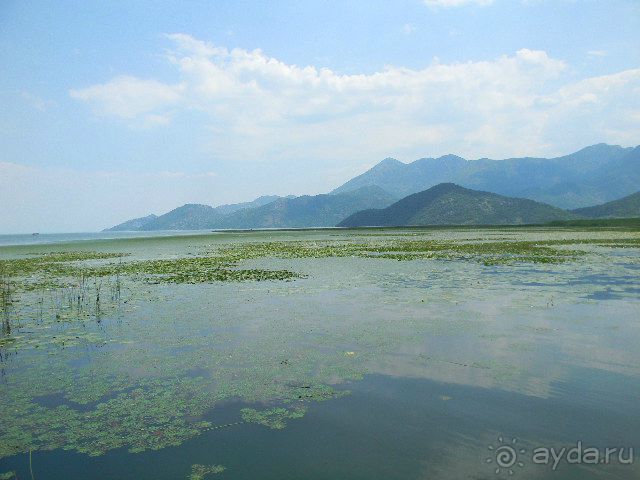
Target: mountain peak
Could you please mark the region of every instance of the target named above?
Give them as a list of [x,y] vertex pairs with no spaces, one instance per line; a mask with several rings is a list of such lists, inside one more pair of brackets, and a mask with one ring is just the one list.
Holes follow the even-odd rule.
[[[456,184],[451,182],[443,182],[432,187],[426,190],[427,191],[435,193],[445,193],[458,190],[462,191],[463,190],[468,190]],[[418,192],[421,193],[423,192]]]
[[619,145],[613,145],[602,142],[600,143],[595,144],[585,147],[577,152],[582,151],[596,149],[617,149],[624,148]]
[[464,161],[465,159],[459,156],[452,154],[448,154],[438,158],[437,160],[446,161],[458,161],[462,160]]
[[399,166],[404,166],[405,164],[396,159],[395,159],[391,157],[387,157],[374,166],[373,168],[384,167],[391,167],[391,168]]
[[208,208],[214,208],[208,205],[195,203],[187,203],[177,208],[185,208],[183,207],[192,208],[203,208],[201,207]]
[[192,203],[188,203],[176,208],[171,212],[180,211],[206,211],[213,210],[213,207],[212,207],[208,205]]
[[619,145],[612,145],[604,143],[598,143],[581,149],[571,155],[578,156],[603,155],[609,155],[616,152],[621,152],[627,149]]

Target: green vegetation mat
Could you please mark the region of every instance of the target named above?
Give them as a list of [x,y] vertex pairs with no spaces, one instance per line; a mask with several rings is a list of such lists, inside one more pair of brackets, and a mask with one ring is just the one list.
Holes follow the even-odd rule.
[[[461,313],[452,320],[444,306],[476,296],[476,285],[502,293],[503,282],[524,281],[520,271],[549,267],[552,280],[581,267],[611,272],[612,255],[632,254],[626,261],[636,263],[640,239],[638,230],[511,229],[415,231],[411,230],[267,233],[158,240],[114,241],[84,245],[40,247],[36,253],[0,248],[0,302],[2,321],[0,340],[1,397],[4,406],[0,411],[0,458],[31,451],[68,449],[94,456],[122,447],[133,453],[175,446],[208,431],[251,423],[278,430],[302,418],[313,403],[348,395],[348,382],[356,381],[404,344],[416,342],[425,336],[475,334],[484,343],[503,338],[492,331],[481,331],[474,315]],[[422,368],[469,368],[507,386],[525,376],[525,369],[507,368],[508,359],[484,358],[469,360],[431,354],[416,357]],[[216,405],[231,401],[239,402],[235,422],[216,420]],[[223,466],[194,464],[189,478],[196,479],[222,472]],[[528,351],[530,343],[515,340],[506,351],[518,356]],[[342,303],[336,302],[347,288],[353,293]],[[430,304],[429,315],[411,313]],[[425,270],[432,276],[411,280]],[[455,271],[457,280],[446,280]]]

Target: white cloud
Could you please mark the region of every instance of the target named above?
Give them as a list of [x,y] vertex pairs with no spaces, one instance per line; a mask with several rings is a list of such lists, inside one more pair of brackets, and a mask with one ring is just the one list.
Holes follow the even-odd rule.
[[[372,74],[342,75],[326,68],[291,65],[269,56],[260,50],[228,49],[211,45],[185,34],[167,35],[174,45],[166,55],[179,77],[178,83],[172,84],[126,76],[117,77],[106,83],[72,91],[73,96],[94,106],[99,112],[148,126],[169,123],[174,116],[199,112],[198,121],[207,123],[210,135],[205,146],[216,158],[228,160],[272,160],[306,158],[343,158],[356,163],[391,155],[406,159],[451,152],[468,156],[544,155],[570,151],[591,143],[638,137],[640,129],[636,116],[640,106],[636,90],[640,88],[639,69],[575,82],[566,63],[551,57],[544,51],[526,49],[488,61],[443,64],[436,60],[420,70],[391,66]],[[592,125],[608,125],[597,131]],[[560,128],[556,118],[562,118],[564,123]]]
[[423,0],[427,6],[436,8],[440,7],[444,8],[457,7],[473,4],[481,6],[487,6],[492,4],[495,0]]
[[167,85],[155,80],[148,80],[125,75],[119,76],[104,84],[95,85],[87,88],[71,90],[70,95],[74,98],[85,101],[93,105],[96,111],[101,114],[127,118],[133,118],[142,116],[154,123],[164,123],[156,121],[161,117],[166,118],[166,114],[162,115],[153,112],[173,105],[179,100],[181,91],[183,87],[179,85]]

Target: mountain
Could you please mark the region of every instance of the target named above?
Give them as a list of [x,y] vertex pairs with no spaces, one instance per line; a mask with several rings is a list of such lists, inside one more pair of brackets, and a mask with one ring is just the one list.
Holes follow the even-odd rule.
[[265,195],[257,198],[253,201],[233,204],[226,204],[215,207],[197,204],[186,204],[160,216],[152,214],[145,217],[129,220],[110,228],[105,229],[105,231],[136,231],[201,229],[214,228],[220,222],[223,217],[244,209],[260,207],[282,198],[294,198],[294,196],[282,197],[275,195]]
[[211,228],[215,228],[215,225],[225,216],[215,211],[214,207],[198,204],[186,204],[157,217],[141,226],[140,230],[148,231],[159,230],[190,230]]
[[227,204],[214,207],[214,210],[218,213],[225,215],[231,214],[243,209],[250,208],[260,207],[275,201],[281,198],[294,198],[294,196],[282,197],[275,195],[264,195],[266,196],[261,196],[252,201],[248,202],[239,203],[233,204]]
[[383,209],[370,209],[355,213],[338,224],[339,227],[380,226],[454,225],[524,224],[551,222],[555,220],[566,220],[579,217],[552,206],[527,199],[513,198],[487,192],[468,189],[452,183],[442,183],[424,191],[410,195]]
[[225,218],[220,224],[218,228],[285,228],[308,227],[328,227],[333,226],[348,216],[357,211],[369,208],[384,208],[392,203],[397,199],[380,188],[375,186],[366,186],[353,191],[337,194],[323,194],[312,196],[307,195],[293,198],[282,198],[262,207],[239,211]]
[[493,160],[487,159],[469,160],[453,155],[436,158],[423,158],[408,164],[387,158],[366,172],[352,179],[336,189],[331,193],[342,193],[366,186],[375,185],[400,198],[429,188],[440,183],[451,182],[469,188],[489,191],[508,196],[517,196],[551,204],[563,208],[577,208],[613,200],[636,191],[640,182],[640,147],[628,148],[603,144],[598,144],[569,155],[550,159],[538,158],[514,158],[503,160]]
[[107,231],[133,231],[142,230],[144,226],[157,218],[157,215],[151,214],[147,216],[129,220],[110,228],[104,230]]
[[186,204],[160,216],[151,215],[142,219],[129,220],[108,230],[141,230],[145,231],[160,230],[236,229],[308,227],[331,227],[354,212],[369,208],[383,208],[398,200],[377,186],[367,186],[356,190],[334,195],[326,194],[296,197],[292,196],[284,197],[270,196],[260,197],[252,202],[214,207],[197,204]]
[[594,218],[627,218],[640,217],[640,191],[617,200],[598,205],[572,210],[572,212],[583,217]]

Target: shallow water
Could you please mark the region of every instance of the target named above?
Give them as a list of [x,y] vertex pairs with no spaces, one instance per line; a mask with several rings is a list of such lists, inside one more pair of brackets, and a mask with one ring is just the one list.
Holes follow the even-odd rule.
[[119,239],[134,238],[143,238],[165,236],[200,235],[203,231],[151,231],[147,232],[129,231],[103,231],[101,232],[56,233],[11,234],[4,234],[0,235],[0,246],[41,245],[59,243],[64,243],[82,241]]
[[[134,275],[123,277],[117,299],[102,298],[99,310],[94,304],[77,316],[56,289],[19,292],[6,314],[12,327],[0,346],[0,453],[0,472],[16,471],[19,478],[30,478],[29,457],[35,478],[112,478],[161,479],[189,478],[193,464],[225,466],[225,471],[205,478],[501,478],[513,471],[517,478],[640,478],[639,464],[570,464],[561,460],[556,470],[533,462],[533,449],[577,446],[640,448],[640,331],[639,248],[596,245],[585,240],[638,240],[635,230],[523,229],[464,229],[216,233],[171,237],[101,240],[0,248],[0,259],[64,250],[129,253],[125,261],[186,257],[254,242],[293,242],[308,245],[342,242],[378,243],[400,239],[455,242],[576,240],[563,248],[587,252],[562,263],[512,262],[487,266],[473,256],[410,259],[347,257],[259,257],[241,260],[236,268],[293,271],[301,277],[286,281],[256,281],[183,284],[149,283]],[[499,440],[518,454],[518,463],[496,470]],[[264,413],[279,407],[286,408],[257,424],[241,411],[247,407]]]

